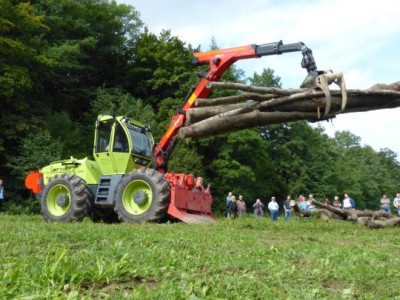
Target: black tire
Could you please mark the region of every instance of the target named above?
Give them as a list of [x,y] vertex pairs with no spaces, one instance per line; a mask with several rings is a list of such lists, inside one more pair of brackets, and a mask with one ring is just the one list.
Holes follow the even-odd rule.
[[44,189],[41,201],[41,212],[45,220],[49,222],[74,222],[81,221],[84,217],[88,215],[92,201],[91,200],[91,194],[89,189],[84,180],[77,176],[72,174],[61,174],[54,177]]
[[168,183],[162,174],[157,171],[152,169],[142,168],[129,173],[123,177],[116,190],[115,199],[115,210],[122,221],[127,222],[143,223],[146,222],[156,222],[164,220],[166,216],[166,212],[170,201],[170,188]]

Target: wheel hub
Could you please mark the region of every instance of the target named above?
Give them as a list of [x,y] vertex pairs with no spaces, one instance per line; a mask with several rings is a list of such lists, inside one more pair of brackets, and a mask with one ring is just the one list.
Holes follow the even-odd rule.
[[148,201],[148,194],[143,191],[136,191],[138,192],[134,193],[133,198],[134,203],[140,206],[144,204]]
[[56,201],[57,205],[61,207],[65,207],[67,206],[69,202],[67,196],[65,195],[58,195]]

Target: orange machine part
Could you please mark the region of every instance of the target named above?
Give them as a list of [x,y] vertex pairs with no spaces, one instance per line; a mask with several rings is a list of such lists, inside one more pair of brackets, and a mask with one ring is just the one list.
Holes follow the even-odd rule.
[[27,176],[25,180],[25,186],[34,193],[37,194],[41,192],[42,188],[42,175],[40,171],[39,172],[31,171]]
[[187,223],[201,223],[208,222],[215,223],[216,219],[211,210],[212,198],[209,187],[205,188],[195,184],[203,180],[197,180],[193,175],[169,173],[166,173],[164,176],[169,183],[171,191],[170,198],[170,204],[168,208],[168,214],[173,217]]

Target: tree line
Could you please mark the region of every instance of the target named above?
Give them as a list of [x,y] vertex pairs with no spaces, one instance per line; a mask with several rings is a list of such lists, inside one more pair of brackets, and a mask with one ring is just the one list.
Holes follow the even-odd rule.
[[[134,7],[105,0],[76,1],[60,0],[17,1],[0,0],[0,161],[0,176],[4,179],[8,200],[25,206],[30,196],[23,183],[24,178],[30,170],[36,170],[56,160],[72,156],[80,158],[92,155],[94,124],[97,114],[108,112],[130,116],[151,126],[156,140],[161,137],[176,109],[180,108],[189,90],[198,80],[197,73],[204,71],[204,67],[192,65],[192,52],[210,50],[188,44],[166,30],[157,35],[150,32],[140,18],[140,13]],[[337,132],[334,138],[329,137],[320,126],[311,126],[305,122],[294,122],[249,129],[192,142],[179,141],[169,163],[169,171],[189,173],[204,177],[206,182],[211,184],[216,211],[225,211],[225,194],[229,191],[242,194],[249,204],[257,198],[267,199],[272,195],[283,200],[288,193],[294,195],[312,193],[317,197],[340,195],[346,192],[356,199],[358,208],[378,208],[381,194],[393,195],[400,190],[400,167],[396,153],[389,149],[374,150],[368,146],[361,146],[360,138],[347,131]],[[249,77],[239,68],[231,67],[221,80],[264,86],[281,86],[281,78],[268,68]],[[211,38],[210,49],[217,48],[217,42]],[[223,96],[225,91],[215,91],[212,96]]]

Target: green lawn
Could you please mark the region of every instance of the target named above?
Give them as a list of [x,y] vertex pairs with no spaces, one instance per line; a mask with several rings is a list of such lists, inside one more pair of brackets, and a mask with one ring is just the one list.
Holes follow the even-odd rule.
[[373,230],[342,221],[298,220],[271,222],[266,218],[258,220],[251,218],[229,221],[222,218],[217,224],[188,225],[183,223],[163,224],[110,224],[93,223],[89,220],[73,224],[48,224],[39,216],[11,216],[0,214],[1,233],[0,238],[0,299],[191,299],[341,299],[400,299],[400,228]]

